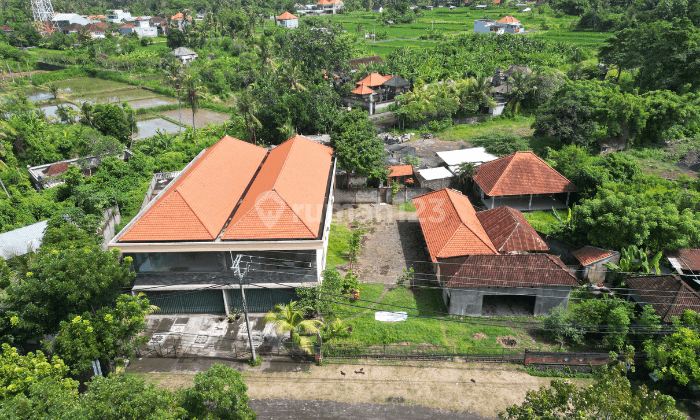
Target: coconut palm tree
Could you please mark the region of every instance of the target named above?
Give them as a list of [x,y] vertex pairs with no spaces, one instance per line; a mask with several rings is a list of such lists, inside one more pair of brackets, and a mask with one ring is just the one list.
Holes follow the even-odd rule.
[[280,334],[290,333],[290,340],[294,343],[298,344],[303,347],[307,347],[310,343],[310,339],[305,335],[319,332],[323,326],[323,322],[316,320],[303,318],[305,313],[309,308],[298,306],[298,302],[293,301],[286,305],[284,304],[277,304],[274,309],[266,314],[263,319],[264,324],[273,323]]
[[516,115],[519,113],[521,102],[527,97],[529,93],[533,91],[533,87],[534,75],[523,71],[515,71],[508,82],[513,85],[508,92],[509,99],[508,108],[513,110]]
[[199,103],[200,99],[204,99],[205,97],[206,88],[202,85],[200,80],[196,79],[192,74],[185,74],[182,81],[182,89],[185,95],[185,100],[191,107],[192,111],[193,125],[195,143],[197,144],[196,128],[195,123],[195,115],[199,108]]
[[467,162],[469,163],[464,163],[459,167],[457,177],[460,184],[462,184],[466,191],[468,189],[470,181],[476,173],[476,165],[471,162]]
[[299,91],[307,91],[307,89],[301,82],[304,76],[297,62],[294,61],[288,65],[282,67],[278,73],[278,77],[283,84],[290,88],[290,90],[294,92]]
[[178,97],[179,125],[179,140],[182,141],[181,134],[182,120],[181,109],[181,105],[180,90],[182,79],[182,65],[179,61],[171,61],[166,69],[165,77],[165,82],[171,86],[176,90]]
[[277,46],[273,38],[264,35],[259,38],[256,44],[256,51],[261,70],[268,74],[270,68],[274,68],[274,64],[272,60],[275,46]]
[[246,124],[246,128],[248,133],[249,141],[252,140],[253,143],[257,145],[256,132],[256,128],[261,128],[262,125],[255,115],[257,111],[257,104],[248,87],[247,89],[236,97],[236,105],[239,113],[243,115]]
[[495,106],[495,101],[491,98],[490,94],[492,93],[493,89],[487,77],[483,75],[481,75],[474,79],[471,85],[470,94],[477,102],[481,108],[485,108],[491,106]]

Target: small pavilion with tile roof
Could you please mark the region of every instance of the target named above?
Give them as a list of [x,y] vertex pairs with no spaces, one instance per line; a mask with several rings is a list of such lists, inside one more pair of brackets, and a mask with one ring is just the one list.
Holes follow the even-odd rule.
[[496,207],[507,206],[523,211],[540,210],[563,209],[568,207],[571,193],[578,191],[576,186],[535,154],[530,151],[521,151],[481,165],[473,178],[475,191],[490,210]]
[[518,253],[536,251],[547,252],[549,248],[544,241],[524,217],[520,211],[507,207],[500,207],[495,209],[479,212],[476,215],[490,239],[499,252],[506,253]]
[[[233,261],[239,254],[248,269],[245,287],[271,298],[259,307],[269,311],[279,301],[279,292],[265,292],[270,289],[285,289],[286,301],[295,298],[293,287],[319,285],[325,264],[331,218],[335,165],[332,149],[298,135],[270,150],[227,136],[201,153],[152,198],[147,198],[138,214],[107,246],[111,249],[120,249],[124,255],[132,257],[136,278],[132,291],[146,293],[156,305],[182,312],[198,312],[230,312],[232,302],[240,302],[240,291],[231,289]],[[184,304],[176,304],[179,298]]]
[[282,26],[290,29],[298,27],[298,18],[294,15],[286,11],[284,13],[276,18],[277,24],[278,26]]
[[609,271],[604,265],[609,262],[618,264],[620,260],[620,252],[591,246],[585,246],[573,252],[572,256],[581,263],[581,268],[580,273],[582,278],[590,281],[596,283],[605,281]]

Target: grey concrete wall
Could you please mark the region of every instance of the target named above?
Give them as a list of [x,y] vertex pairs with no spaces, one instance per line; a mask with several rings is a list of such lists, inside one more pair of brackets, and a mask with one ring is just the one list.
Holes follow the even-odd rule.
[[608,271],[604,264],[608,262],[612,262],[618,264],[620,260],[620,254],[616,253],[591,265],[584,267],[585,271],[585,275],[588,280],[595,283],[602,282],[606,280],[606,276],[608,275]]
[[[449,305],[446,301],[450,315],[473,316],[481,316],[482,312],[483,298],[486,295],[519,295],[536,296],[536,301],[534,311],[534,316],[544,316],[548,315],[552,309],[560,305],[567,307],[570,293],[570,286],[543,286],[545,287],[527,288],[484,287],[478,288],[453,288],[448,291],[449,301]],[[446,295],[443,292],[443,299]]]
[[121,223],[121,215],[118,207],[116,205],[107,209],[103,213],[103,219],[106,221],[102,227],[102,234],[104,238],[103,244],[102,246],[104,250],[107,250],[107,245],[111,239],[115,236],[115,229],[117,225]]
[[[336,188],[334,191],[334,204],[340,204],[378,203],[392,203],[392,188],[384,187],[382,188],[354,188],[346,189]],[[423,188],[407,188],[403,187],[398,191],[394,198],[394,204],[402,203],[408,201],[417,196],[425,194],[434,190]]]
[[446,178],[434,180],[426,180],[419,176],[415,178],[419,180],[419,187],[427,189],[431,191],[436,191],[445,188],[453,188],[457,189],[459,184],[456,177]]

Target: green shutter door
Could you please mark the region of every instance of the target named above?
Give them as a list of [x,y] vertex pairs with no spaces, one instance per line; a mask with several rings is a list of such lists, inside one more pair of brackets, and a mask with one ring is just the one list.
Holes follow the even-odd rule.
[[146,292],[146,296],[151,304],[160,307],[155,313],[225,313],[225,308],[222,291],[219,289],[214,290],[184,291]]
[[[256,288],[245,288],[245,294],[249,312],[268,312],[273,309],[275,305],[282,303],[287,304],[292,301],[299,300],[293,288],[270,288],[266,289]],[[233,308],[242,311],[242,301],[239,289],[230,289],[230,301]]]

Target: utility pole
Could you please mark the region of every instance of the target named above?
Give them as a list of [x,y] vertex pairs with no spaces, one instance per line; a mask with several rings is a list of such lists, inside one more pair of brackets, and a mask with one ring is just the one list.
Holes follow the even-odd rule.
[[240,266],[241,260],[243,255],[238,253],[235,259],[231,268],[236,274],[239,280],[239,285],[242,298],[243,308],[250,346],[251,350],[252,359],[254,362],[257,358],[256,357],[255,350],[252,339],[252,333],[250,327],[247,304],[244,290],[242,280],[244,275],[247,273],[248,269],[247,268],[241,273]]

